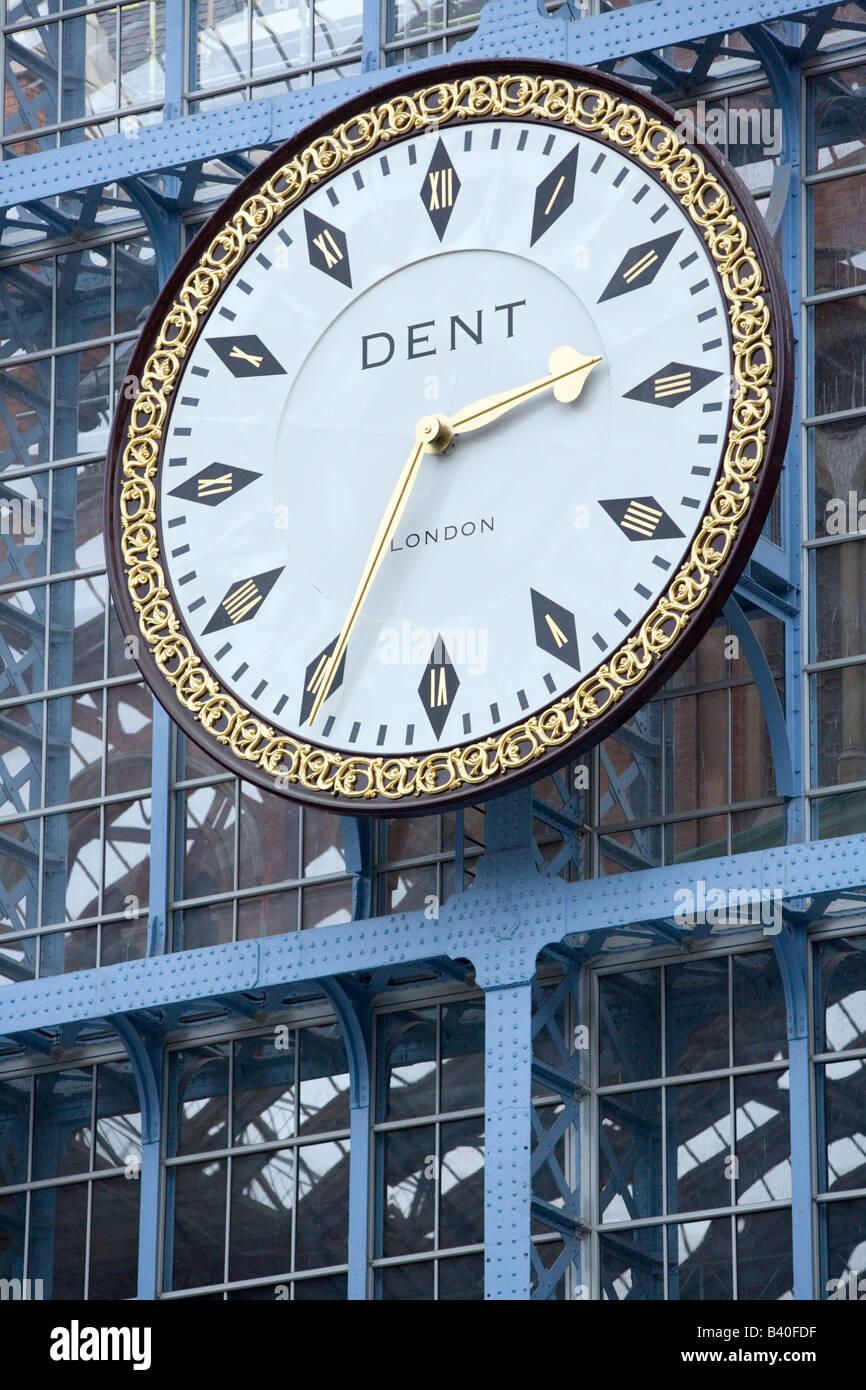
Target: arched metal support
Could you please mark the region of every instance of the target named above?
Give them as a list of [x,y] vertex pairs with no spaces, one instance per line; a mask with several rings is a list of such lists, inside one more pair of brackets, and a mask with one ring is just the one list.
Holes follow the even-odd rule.
[[724,613],[743,651],[753,676],[764,714],[772,751],[777,795],[786,799],[795,795],[795,787],[791,746],[784,712],[773,675],[764,652],[738,600],[732,594],[725,604]]
[[162,1039],[146,1040],[127,1015],[107,1015],[107,1021],[113,1027],[125,1046],[138,1090],[141,1112],[141,1145],[138,1268],[137,1299],[152,1301],[156,1298],[159,1249],[159,1206],[162,1093]]
[[335,979],[320,980],[322,989],[335,1010],[345,1042],[349,1066],[350,1086],[350,1137],[348,1271],[348,1300],[363,1301],[367,1298],[367,1286],[370,1244],[369,1223],[371,1169],[371,1086],[370,1082],[371,1028],[370,998],[367,992]]

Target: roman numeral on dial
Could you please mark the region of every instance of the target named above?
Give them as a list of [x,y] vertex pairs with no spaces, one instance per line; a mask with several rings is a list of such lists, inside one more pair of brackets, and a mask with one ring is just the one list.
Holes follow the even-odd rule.
[[670,362],[625,394],[625,398],[669,408],[673,408],[699,391],[709,383],[719,377],[721,373],[676,362]]
[[304,214],[310,263],[314,267],[322,271],[348,288],[352,288],[347,239],[345,233],[333,224],[327,222],[305,209]]
[[[325,674],[326,664],[332,653],[338,640],[339,633],[309,664],[305,672],[300,715],[301,723],[306,722]],[[345,651],[330,686],[327,699],[342,685],[345,668]]]
[[172,490],[169,495],[212,507],[219,505],[234,496],[261,476],[258,472],[229,465],[213,463],[188,479]]
[[574,199],[576,172],[579,148],[575,146],[543,180],[537,187],[534,206],[530,245],[534,245],[547,230],[571,205]]
[[627,251],[600,297],[599,304],[652,283],[662,267],[681,233],[677,231],[638,245]]
[[600,506],[631,541],[671,539],[684,536],[682,532],[659,504],[653,496],[600,500]]
[[235,335],[210,338],[206,340],[209,345],[235,378],[264,377],[285,374],[285,370],[274,355],[257,335]]
[[437,236],[441,241],[448,226],[461,185],[460,181],[443,141],[439,137],[421,189],[420,196]]
[[556,656],[576,671],[580,670],[575,618],[573,613],[536,590],[530,590],[536,642],[539,648],[550,655]]
[[220,631],[250,620],[256,615],[260,606],[271,590],[285,567],[281,567],[237,582],[231,586],[219,604],[211,619],[203,630],[204,635]]
[[437,636],[427,664],[418,687],[418,693],[436,737],[440,737],[456,697],[460,682],[441,636]]

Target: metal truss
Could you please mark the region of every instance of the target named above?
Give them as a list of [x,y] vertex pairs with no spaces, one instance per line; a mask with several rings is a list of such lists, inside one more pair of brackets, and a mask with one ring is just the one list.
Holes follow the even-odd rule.
[[[712,929],[678,926],[675,908],[685,869],[643,867],[658,861],[657,830],[638,832],[633,853],[620,852],[624,875],[587,881],[581,799],[559,776],[556,807],[524,791],[487,804],[487,847],[472,888],[448,901],[432,921],[424,912],[371,917],[373,867],[370,828],[348,817],[344,822],[346,861],[354,882],[352,924],[174,954],[166,953],[170,862],[169,830],[170,720],[158,707],[153,721],[151,856],[147,959],[65,975],[48,961],[42,977],[0,989],[0,1033],[27,1057],[52,1055],[117,1033],[126,1048],[140,1088],[143,1125],[138,1297],[156,1295],[163,1041],[193,1019],[268,1019],[299,1000],[326,999],[339,1019],[351,1064],[349,1297],[363,1300],[368,1294],[370,1146],[370,1000],[420,973],[474,980],[486,996],[485,1232],[486,1298],[553,1298],[563,1278],[583,1286],[581,1197],[556,1157],[562,1135],[580,1136],[580,1056],[554,1038],[551,1019],[564,997],[576,1013],[580,967],[593,956],[709,938]],[[199,114],[182,115],[183,3],[168,0],[166,119],[129,138],[114,135],[6,160],[0,167],[0,208],[23,350],[46,310],[45,287],[31,252],[34,242],[69,247],[107,236],[115,220],[134,212],[149,232],[163,279],[179,254],[181,217],[235,183],[253,166],[250,153],[289,138],[342,98],[370,91],[400,74],[420,77],[438,58],[383,68],[380,6],[365,6],[362,73],[340,83]],[[805,931],[830,902],[866,885],[866,838],[805,843],[802,749],[802,637],[799,620],[800,464],[793,445],[782,494],[782,547],[763,538],[726,614],[750,664],[770,731],[778,793],[786,802],[786,848],[689,863],[688,878],[712,888],[776,891],[785,903],[783,930],[772,939],[785,988],[790,1056],[795,1296],[813,1297]],[[834,29],[866,35],[866,5],[795,7],[790,0],[741,0],[726,7],[722,34],[717,4],[656,0],[577,21],[569,5],[550,17],[531,0],[488,0],[476,33],[452,50],[455,57],[513,59],[516,53],[594,65],[671,100],[711,93],[724,58],[743,59],[745,81],[768,82],[783,113],[784,144],[770,202],[770,229],[782,228],[787,281],[795,314],[800,289],[799,68]],[[634,800],[640,780],[659,775],[658,709],[649,704],[623,734],[633,761],[624,773],[605,761],[610,800],[640,818]],[[45,611],[23,614],[0,595],[0,612],[20,641],[0,647],[3,694],[27,695],[33,668],[44,659]],[[10,444],[0,504],[19,495],[17,478],[29,472],[37,498],[46,496],[48,445],[37,425],[23,432],[9,413],[3,421]],[[0,732],[28,753],[2,789],[20,811],[32,804],[27,780],[39,775],[42,729],[0,714]],[[747,618],[754,611],[768,612],[785,623],[785,709]],[[15,857],[35,903],[39,888],[39,846],[0,836],[0,854]],[[68,772],[68,730],[61,717],[48,732],[46,774],[58,787]],[[66,845],[44,845],[43,893],[63,893]],[[34,555],[10,544],[0,574],[0,586],[27,582]],[[71,639],[54,647],[51,686],[64,685],[64,662],[71,662],[72,613],[55,612],[51,619]],[[39,358],[19,397],[39,420],[48,386]],[[532,819],[563,837],[548,860],[531,836]],[[564,1102],[555,1117],[530,1101],[533,1079]],[[558,1240],[552,1263],[529,1237],[532,1219]],[[62,516],[74,512],[75,469],[68,469],[69,495],[55,489],[51,504]],[[539,959],[564,971],[550,993],[538,985]],[[542,1038],[558,1050],[556,1065],[533,1059]],[[731,44],[737,30],[749,47]]]

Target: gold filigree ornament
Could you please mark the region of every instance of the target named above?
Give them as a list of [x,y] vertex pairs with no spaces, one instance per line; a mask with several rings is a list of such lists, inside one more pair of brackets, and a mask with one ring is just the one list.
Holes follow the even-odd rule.
[[[743,218],[712,165],[678,136],[672,125],[618,92],[594,85],[595,75],[555,76],[541,72],[467,75],[389,97],[316,138],[263,182],[221,227],[175,293],[141,375],[141,389],[129,411],[121,468],[118,538],[125,586],[154,667],[196,724],[196,738],[218,758],[230,749],[234,770],[297,796],[365,809],[430,811],[438,800],[480,794],[557,750],[565,757],[569,745],[608,717],[626,694],[648,679],[706,601],[750,508],[763,467],[773,406],[774,350],[765,274]],[[156,479],[171,397],[185,359],[226,282],[268,229],[324,179],[389,143],[421,132],[480,118],[534,120],[605,140],[652,171],[679,201],[703,235],[727,303],[733,344],[731,419],[723,463],[714,493],[687,555],[665,593],[620,649],[561,700],[498,735],[420,756],[344,755],[268,727],[220,686],[182,626],[166,584],[159,547]]]

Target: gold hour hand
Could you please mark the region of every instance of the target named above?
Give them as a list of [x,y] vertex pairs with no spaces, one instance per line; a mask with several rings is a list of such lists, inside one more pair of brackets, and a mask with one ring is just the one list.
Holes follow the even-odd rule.
[[593,366],[602,360],[600,356],[585,356],[567,345],[554,349],[549,359],[549,374],[519,388],[483,398],[455,413],[448,421],[452,435],[457,435],[488,425],[511,409],[543,391],[552,390],[556,400],[566,403],[577,399]]

